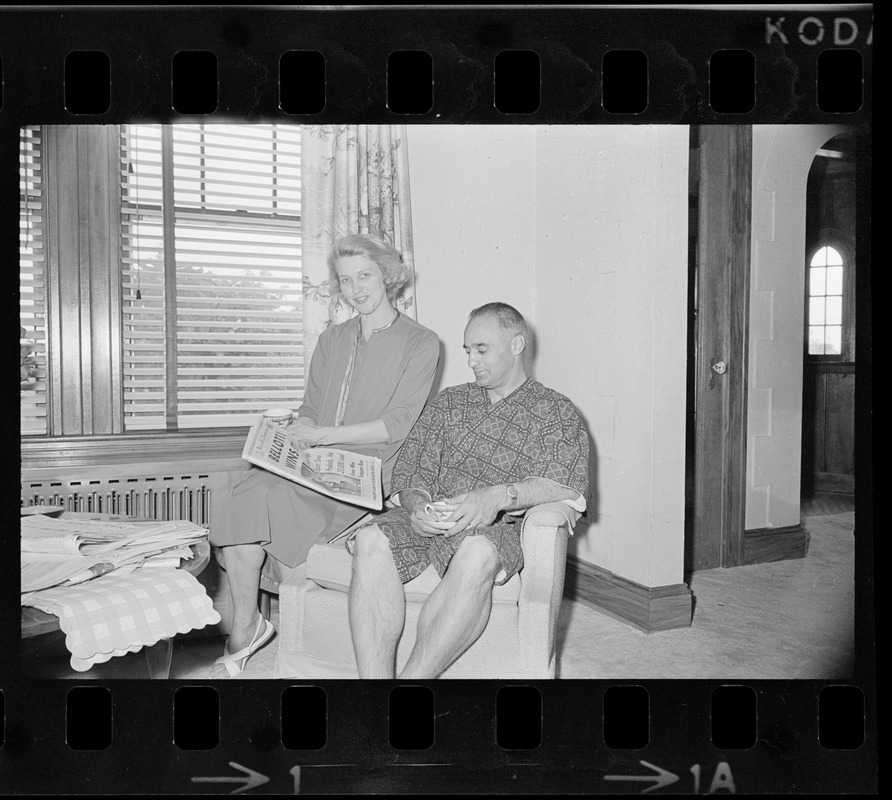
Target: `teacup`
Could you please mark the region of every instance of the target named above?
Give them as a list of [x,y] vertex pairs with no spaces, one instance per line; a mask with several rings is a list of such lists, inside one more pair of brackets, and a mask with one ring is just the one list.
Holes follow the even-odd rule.
[[433,502],[425,504],[424,510],[428,515],[432,516],[439,521],[443,521],[451,517],[452,511],[444,507],[445,504],[440,501]]
[[287,427],[292,420],[293,416],[292,410],[287,408],[274,408],[263,412],[263,417],[278,427]]

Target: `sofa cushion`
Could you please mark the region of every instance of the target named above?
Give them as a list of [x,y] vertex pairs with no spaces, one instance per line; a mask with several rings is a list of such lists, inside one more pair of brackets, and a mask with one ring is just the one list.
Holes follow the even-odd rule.
[[325,588],[343,592],[348,592],[352,576],[352,557],[340,543],[334,544],[318,544],[311,547],[307,557],[305,574],[308,579]]
[[[306,564],[306,577],[321,587],[345,593],[349,591],[350,584],[352,580],[352,556],[346,550],[342,542],[330,544],[317,544],[310,549]],[[423,602],[440,581],[435,569],[431,564],[419,576],[404,585],[408,602]],[[521,580],[519,575],[515,575],[503,585],[494,587],[493,602],[517,603],[520,593]]]

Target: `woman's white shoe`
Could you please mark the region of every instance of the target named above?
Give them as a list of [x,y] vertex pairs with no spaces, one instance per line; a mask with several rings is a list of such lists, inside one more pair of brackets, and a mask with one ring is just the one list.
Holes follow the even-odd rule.
[[249,645],[236,653],[230,654],[224,645],[224,654],[214,662],[214,667],[221,665],[225,668],[230,678],[235,677],[242,673],[250,656],[266,644],[275,634],[275,629],[271,622],[261,616],[258,621],[258,625],[253,639]]

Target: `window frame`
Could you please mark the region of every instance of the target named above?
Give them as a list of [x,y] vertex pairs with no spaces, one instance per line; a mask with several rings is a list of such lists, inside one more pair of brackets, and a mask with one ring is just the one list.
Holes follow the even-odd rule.
[[[855,268],[854,247],[847,237],[835,230],[825,228],[816,239],[815,244],[807,250],[805,262],[803,338],[803,347],[804,357],[809,363],[820,364],[853,364],[855,359]],[[838,252],[842,260],[843,266],[841,345],[839,354],[814,354],[809,352],[809,322],[810,278],[811,262],[819,251],[827,246]]]
[[[227,405],[250,405],[257,414],[266,407],[297,403],[305,390],[301,317],[302,287],[299,195],[295,198],[295,148],[299,128],[286,133],[274,125],[215,125],[186,123],[179,125],[122,126],[123,197],[121,208],[124,265],[123,330],[124,351],[124,430],[144,433],[239,427]],[[125,289],[134,279],[140,220],[157,230],[146,237],[163,256],[164,290],[153,299],[168,310],[163,320],[165,341],[177,341],[177,350],[160,346],[158,336],[145,332],[163,321],[157,313],[142,314]],[[238,327],[245,338],[231,337],[216,323],[206,323],[204,301],[195,297],[204,293],[203,281],[224,281],[234,265],[226,261],[232,253],[244,258],[241,276],[229,276],[238,282],[261,281],[230,296],[234,303],[216,302],[217,313]],[[212,365],[219,380],[198,384],[200,351],[228,354],[231,361]],[[261,342],[267,348],[250,359],[254,389],[247,389],[242,374],[249,366],[245,351],[256,350]],[[164,401],[163,425],[153,429],[139,422],[139,416],[157,421],[159,401]],[[153,375],[140,363],[148,353],[165,367]],[[280,292],[289,296],[276,298],[292,311],[265,306]],[[218,251],[219,237],[230,241],[226,255]],[[266,321],[253,326],[248,318],[262,312]],[[145,172],[131,167],[143,152]],[[155,390],[138,396],[147,389],[141,381],[155,382]],[[278,330],[289,326],[287,345]],[[227,378],[245,388],[233,390]],[[242,410],[241,416],[251,419],[251,410]],[[132,183],[128,178],[135,173],[142,176]],[[140,139],[150,146],[140,151]],[[146,183],[140,200],[140,181]],[[157,390],[163,377],[166,389]],[[188,264],[196,259],[196,272]]]
[[[127,431],[123,430],[121,272],[120,263],[122,228],[119,170],[121,126],[41,125],[44,205],[45,298],[47,325],[47,434],[20,435],[22,469],[125,463],[178,463],[218,460],[229,465],[240,458],[248,425],[225,427],[192,427],[178,431]],[[81,369],[62,369],[63,357],[66,364],[81,363]],[[78,208],[60,214],[69,202]]]

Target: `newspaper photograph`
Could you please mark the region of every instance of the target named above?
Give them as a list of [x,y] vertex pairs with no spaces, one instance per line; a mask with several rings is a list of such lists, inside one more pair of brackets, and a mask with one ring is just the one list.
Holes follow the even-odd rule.
[[333,448],[322,447],[302,448],[297,440],[283,428],[261,417],[249,431],[241,458],[259,467],[270,471],[310,489],[344,502],[379,511],[383,505],[381,482],[381,460],[376,457]]

